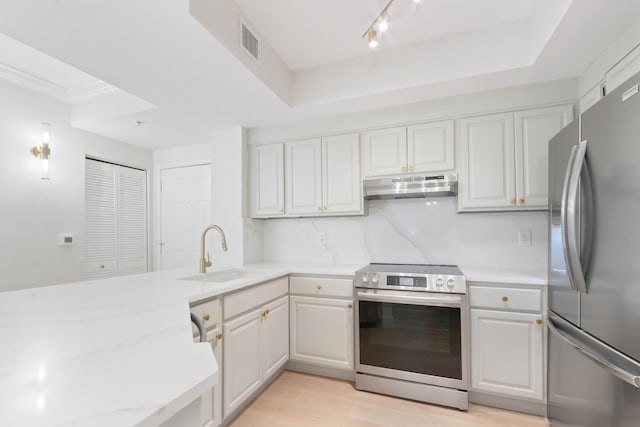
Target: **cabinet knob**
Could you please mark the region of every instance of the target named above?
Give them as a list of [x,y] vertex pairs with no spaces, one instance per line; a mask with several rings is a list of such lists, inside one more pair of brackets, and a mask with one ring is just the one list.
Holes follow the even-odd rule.
[[414,169],[414,166],[409,166],[409,170],[411,173]]
[[324,206],[323,209],[323,211],[327,211],[328,207],[327,209],[327,206]]
[[279,212],[282,213],[284,212],[284,209],[280,208],[282,209],[279,209]]
[[537,319],[536,322],[537,325],[542,325],[543,321],[541,319]]
[[503,302],[507,302],[508,301],[508,297],[507,296],[503,296],[502,299]]
[[266,317],[267,313],[266,310],[262,312],[261,315],[262,317]]
[[322,288],[323,287],[319,284],[315,286],[317,287],[316,288],[317,290],[321,290]]
[[269,315],[270,311],[270,309],[267,309],[266,311],[266,315]]
[[516,204],[516,200],[515,198],[511,198],[510,201],[510,203],[514,205]]
[[524,204],[525,203],[525,199],[524,198],[520,198],[519,201],[520,204]]
[[354,306],[352,304],[348,304],[348,308],[350,309]]
[[209,321],[210,319],[210,315],[208,314],[204,314],[206,315],[203,315],[202,319],[205,321]]
[[219,341],[221,341],[223,337],[223,335],[224,334],[220,333],[216,335],[216,339]]
[[105,267],[104,263],[103,265],[102,263],[99,267],[100,269],[104,269]]
[[403,172],[406,172],[407,171],[407,167],[405,166],[403,166],[402,169]]
[[318,207],[317,210],[319,212],[323,211],[322,210],[322,207]]

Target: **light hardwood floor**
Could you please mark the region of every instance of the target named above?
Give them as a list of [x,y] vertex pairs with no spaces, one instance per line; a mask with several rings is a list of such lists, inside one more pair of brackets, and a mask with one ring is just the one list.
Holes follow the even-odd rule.
[[467,412],[372,393],[357,391],[351,382],[293,372],[285,371],[282,375],[231,423],[231,427],[258,426],[262,427],[271,426],[294,427],[305,426],[344,426],[369,427],[378,426],[435,426],[477,427],[481,426],[502,427],[547,427],[546,421],[541,417],[472,404]]

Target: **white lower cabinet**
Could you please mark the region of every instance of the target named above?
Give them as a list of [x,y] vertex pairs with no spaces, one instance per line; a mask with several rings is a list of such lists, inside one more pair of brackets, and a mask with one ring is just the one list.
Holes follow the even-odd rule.
[[353,370],[354,364],[353,348],[354,332],[353,300],[331,299],[300,296],[291,296],[291,360],[306,362],[329,367],[334,367]]
[[224,414],[225,418],[238,408],[289,360],[289,303],[287,278],[282,278],[224,297],[225,320],[222,327],[225,340],[224,351],[223,390]]
[[[220,425],[222,421],[222,380],[223,358],[222,341],[223,339],[221,323],[222,319],[220,302],[219,298],[202,303],[195,303],[189,310],[195,315],[201,319],[206,329],[206,338],[207,342],[211,347],[218,366],[218,384],[214,387],[203,394],[201,398],[201,422],[203,427],[216,427]],[[193,328],[194,341],[199,342],[200,338],[199,332],[195,326]]]
[[[514,398],[522,398],[539,401],[543,399],[544,382],[543,369],[543,325],[541,312],[507,311],[511,310],[532,309],[541,310],[541,290],[499,288],[495,287],[485,288],[471,286],[470,290],[472,307],[479,302],[487,308],[472,308],[470,317],[471,321],[471,388],[475,391],[488,392]],[[493,294],[495,302],[489,299]]]
[[219,381],[218,385],[207,391],[201,398],[201,418],[203,427],[216,427],[220,425],[222,420],[222,387],[220,386],[222,375],[222,339],[223,337],[221,327],[216,328],[207,332],[207,341],[210,345],[213,351],[219,370]]
[[332,368],[354,369],[354,335],[353,278],[340,278],[290,277],[290,325],[291,360]]

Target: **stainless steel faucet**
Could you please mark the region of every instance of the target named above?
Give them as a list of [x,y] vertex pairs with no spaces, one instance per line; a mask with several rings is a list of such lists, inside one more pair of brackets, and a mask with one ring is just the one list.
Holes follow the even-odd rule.
[[213,229],[217,230],[220,235],[223,252],[228,250],[227,246],[226,239],[224,232],[220,226],[214,225],[209,225],[203,232],[201,238],[201,248],[200,269],[200,273],[206,273],[206,268],[212,265],[208,251],[207,253],[207,257],[205,260],[205,239],[207,232]]

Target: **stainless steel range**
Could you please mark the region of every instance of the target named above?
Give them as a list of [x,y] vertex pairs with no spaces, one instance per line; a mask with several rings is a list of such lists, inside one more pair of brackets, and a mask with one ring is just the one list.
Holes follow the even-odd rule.
[[356,332],[356,388],[391,395],[458,408],[464,410],[468,409],[468,347],[466,283],[461,271],[455,266],[391,264],[370,264],[355,274],[357,327]]

